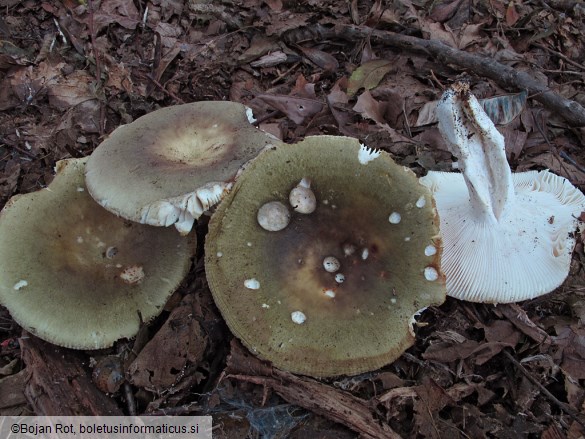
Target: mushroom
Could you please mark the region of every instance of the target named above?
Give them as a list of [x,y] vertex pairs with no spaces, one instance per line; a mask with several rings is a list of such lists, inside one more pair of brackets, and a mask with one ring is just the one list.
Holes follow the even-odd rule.
[[195,237],[182,237],[171,229],[163,229],[126,221],[103,209],[89,196],[84,183],[85,158],[57,162],[57,175],[48,188],[37,192],[13,197],[0,213],[0,303],[8,309],[15,321],[30,332],[51,343],[76,349],[95,349],[109,347],[119,338],[135,336],[141,320],[148,321],[160,313],[167,299],[178,286],[188,271],[195,248]]
[[[211,219],[206,240],[205,263],[209,284],[216,303],[231,330],[254,353],[278,367],[294,372],[320,377],[359,373],[379,368],[400,356],[414,341],[411,325],[413,315],[429,305],[443,303],[445,296],[444,278],[439,267],[441,242],[438,236],[438,222],[429,191],[419,183],[413,172],[394,163],[386,152],[378,152],[373,159],[364,164],[357,139],[318,135],[294,145],[282,144],[264,151],[246,167]],[[322,201],[310,215],[291,211],[290,224],[280,231],[268,232],[257,225],[256,216],[257,208],[270,200],[286,203],[291,190],[303,178],[311,179],[316,198]],[[398,224],[390,224],[387,217],[394,211],[400,212],[403,220]],[[432,267],[438,275],[436,280],[425,279],[425,271]],[[427,199],[426,207],[418,208],[415,204],[420,197]],[[256,289],[246,288],[248,279],[256,280]],[[425,256],[427,246],[436,248],[435,255]]]
[[459,83],[445,92],[437,108],[440,130],[452,154],[458,158],[461,173],[430,172],[420,181],[432,190],[440,218],[440,228],[444,245],[442,267],[447,279],[447,294],[456,298],[476,302],[507,303],[533,298],[552,291],[561,284],[568,274],[572,251],[575,244],[574,232],[578,224],[578,217],[585,207],[585,196],[567,180],[548,171],[533,171],[512,174],[506,159],[504,139],[471,93],[467,84]]
[[245,105],[232,102],[198,102],[160,109],[139,118],[130,124],[119,127],[93,152],[87,165],[86,182],[90,193],[96,201],[111,212],[133,221],[156,226],[174,225],[183,235],[190,231],[194,222],[203,213],[219,202],[231,187],[231,182],[241,166],[254,157],[265,147],[279,140],[251,126]]

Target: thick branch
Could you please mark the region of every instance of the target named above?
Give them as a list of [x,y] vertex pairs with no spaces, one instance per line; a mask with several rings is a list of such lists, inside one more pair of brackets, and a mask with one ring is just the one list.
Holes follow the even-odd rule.
[[376,419],[372,412],[369,402],[337,389],[309,378],[300,377],[290,373],[273,368],[251,355],[238,342],[232,342],[230,354],[225,372],[226,377],[269,387],[290,403],[300,406],[342,424],[359,433],[361,437],[369,439],[381,438],[394,439],[400,439],[400,435],[393,430],[389,425]]
[[385,31],[379,31],[365,26],[345,25],[337,25],[334,32],[339,38],[352,39],[371,37],[385,44],[405,50],[418,51],[424,51],[439,61],[450,64],[462,69],[473,71],[474,74],[484,76],[493,80],[504,88],[520,90],[527,90],[530,95],[549,109],[560,116],[573,126],[585,126],[585,109],[579,103],[565,98],[549,89],[546,85],[541,84],[528,74],[497,62],[493,59],[459,50],[451,47],[437,40],[427,40],[415,37],[403,35]]

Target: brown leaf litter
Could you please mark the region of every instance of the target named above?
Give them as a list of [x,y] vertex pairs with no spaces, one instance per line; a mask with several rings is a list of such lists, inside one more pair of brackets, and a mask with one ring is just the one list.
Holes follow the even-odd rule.
[[[86,156],[114,129],[160,107],[201,100],[234,100],[252,107],[259,125],[289,143],[311,134],[349,135],[374,148],[389,151],[396,160],[422,175],[429,170],[452,170],[453,161],[433,121],[433,104],[452,80],[465,75],[477,97],[516,96],[526,90],[527,98],[501,129],[506,139],[507,154],[514,171],[548,168],[585,188],[583,63],[585,22],[578,2],[522,2],[451,0],[440,2],[382,1],[289,3],[278,0],[220,3],[161,1],[0,1],[3,12],[0,22],[0,202],[2,206],[13,195],[41,189],[50,182],[57,159]],[[524,303],[498,306],[469,304],[449,298],[444,305],[426,310],[416,322],[417,343],[391,365],[366,374],[320,381],[280,371],[250,355],[233,339],[215,308],[206,284],[201,248],[187,280],[158,319],[143,328],[136,340],[119,342],[115,348],[97,352],[78,352],[52,346],[20,331],[5,310],[0,308],[0,414],[213,414],[217,438],[266,436],[300,438],[409,437],[582,438],[585,405],[585,290],[583,238],[579,236],[570,278],[555,293]],[[205,241],[206,219],[196,225],[200,243]]]

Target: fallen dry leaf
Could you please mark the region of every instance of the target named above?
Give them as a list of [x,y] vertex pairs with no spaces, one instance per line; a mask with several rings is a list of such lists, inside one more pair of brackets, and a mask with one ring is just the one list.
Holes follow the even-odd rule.
[[282,112],[290,119],[297,124],[301,124],[305,122],[306,119],[311,117],[323,110],[324,104],[316,100],[288,96],[270,95],[265,94],[257,96],[258,99],[263,101],[272,107]]
[[444,1],[434,5],[431,10],[429,17],[434,20],[438,22],[444,22],[452,18],[455,13],[461,4],[462,0],[454,0],[450,1]]
[[387,74],[392,70],[393,64],[390,60],[378,59],[367,62],[355,70],[350,77],[348,82],[347,93],[350,97],[354,95],[363,87],[367,91],[377,87],[384,77]]
[[297,45],[295,47],[302,52],[304,56],[316,65],[326,71],[331,72],[335,72],[339,68],[339,64],[335,57],[328,53],[318,49],[311,48],[307,48]]
[[197,364],[201,359],[207,345],[207,341],[198,322],[194,317],[194,295],[186,295],[179,306],[175,308],[163,326],[141,351],[138,356],[129,367],[128,372],[131,381],[134,385],[158,392],[162,391],[177,383],[181,377],[181,373],[188,363]]

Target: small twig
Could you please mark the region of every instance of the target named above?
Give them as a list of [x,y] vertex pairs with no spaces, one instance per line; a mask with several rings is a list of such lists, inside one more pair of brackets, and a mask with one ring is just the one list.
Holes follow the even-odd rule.
[[542,44],[533,42],[531,44],[553,54],[568,63],[585,71],[585,66],[575,61],[574,61],[562,53],[548,47]]
[[262,117],[257,119],[254,123],[255,126],[258,126],[265,121],[270,119],[277,115],[277,114],[281,112],[279,110],[275,110],[275,111],[270,112],[265,115]]
[[[101,83],[101,62],[99,54],[99,50],[97,48],[96,36],[94,24],[94,17],[93,0],[89,0],[88,5],[89,23],[88,25],[89,29],[92,48],[95,64],[96,85],[99,87]],[[103,103],[101,100],[98,100],[100,105],[100,116],[99,131],[100,137],[104,135],[105,129],[105,111]]]
[[405,50],[423,52],[434,57],[437,61],[452,65],[457,67],[491,79],[504,88],[527,90],[530,95],[535,95],[534,99],[540,102],[545,106],[563,118],[572,126],[585,126],[585,108],[575,101],[567,99],[552,90],[546,85],[541,83],[529,74],[500,63],[491,58],[463,51],[449,46],[438,40],[430,40],[384,31],[375,30],[365,26],[345,25],[335,25],[335,32],[338,37],[353,40],[360,38],[372,37],[384,44]]
[[[550,148],[552,150],[553,154],[558,161],[561,169],[564,171],[567,177],[570,176],[562,161],[558,151],[557,147],[550,142],[543,128],[536,118],[535,113],[532,113],[532,116],[534,123],[544,140]],[[543,124],[544,126],[544,121]]]
[[288,74],[299,66],[300,62],[298,62],[296,63],[284,72],[279,75],[278,77],[271,81],[271,85],[275,85],[277,83],[283,78],[288,75]]
[[564,151],[561,150],[559,153],[560,157],[561,157],[566,160],[573,165],[580,171],[583,173],[585,173],[585,167],[582,166],[571,157]]
[[585,428],[585,420],[581,419],[578,412],[571,407],[567,404],[558,400],[555,396],[525,369],[523,365],[512,356],[507,350],[503,350],[504,355],[514,364],[516,368],[530,380],[533,384],[537,386],[545,397],[546,397],[568,415],[575,421]]
[[34,154],[16,145],[10,144],[6,144],[6,146],[11,148],[17,151],[22,154],[23,154],[32,159],[35,159],[35,161],[38,157]]
[[168,90],[158,81],[150,75],[146,75],[147,78],[158,88],[173,99],[180,104],[184,104],[185,103],[181,98],[177,96],[172,92]]
[[135,416],[137,413],[136,409],[136,405],[132,388],[129,382],[125,380],[124,385],[124,393],[126,400],[128,411],[128,415],[133,416]]

